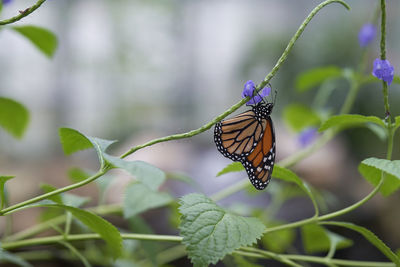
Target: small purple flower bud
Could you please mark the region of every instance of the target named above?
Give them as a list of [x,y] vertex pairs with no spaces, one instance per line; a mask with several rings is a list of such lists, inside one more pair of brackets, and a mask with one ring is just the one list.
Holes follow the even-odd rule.
[[392,82],[394,77],[394,68],[390,63],[388,60],[382,60],[378,58],[374,61],[373,65],[373,69],[372,74],[379,79],[384,81],[388,83],[389,86]]
[[375,38],[376,34],[376,27],[374,24],[368,23],[366,24],[364,24],[360,30],[358,35],[359,43],[361,47],[365,47]]
[[250,80],[246,82],[243,90],[242,95],[243,98],[248,97],[249,97],[253,96],[254,88],[255,90],[255,85],[253,81],[251,80]]
[[317,129],[313,127],[309,127],[300,132],[299,136],[298,137],[298,141],[302,147],[305,147],[313,142],[317,137],[318,136]]

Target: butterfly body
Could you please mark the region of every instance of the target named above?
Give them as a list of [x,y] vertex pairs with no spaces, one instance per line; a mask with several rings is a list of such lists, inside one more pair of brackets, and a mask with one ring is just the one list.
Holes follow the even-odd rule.
[[245,169],[251,182],[256,189],[261,190],[267,186],[270,180],[273,169],[275,158],[275,134],[273,124],[270,116],[273,107],[272,103],[259,103],[253,106],[251,110],[244,112],[232,118],[220,122],[215,125],[214,134],[214,140],[219,151],[226,157],[232,160],[241,162]]

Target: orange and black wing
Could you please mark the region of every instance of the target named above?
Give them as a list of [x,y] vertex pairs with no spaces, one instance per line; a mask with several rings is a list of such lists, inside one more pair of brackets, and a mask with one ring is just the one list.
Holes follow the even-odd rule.
[[274,129],[271,118],[269,116],[262,121],[265,121],[266,127],[265,127],[262,139],[258,143],[255,148],[247,157],[242,158],[241,163],[245,168],[249,178],[251,182],[256,189],[261,190],[265,188],[268,184],[270,180],[274,165],[275,157],[275,136]]
[[217,123],[214,130],[214,140],[219,151],[226,157],[234,161],[241,161],[253,151],[261,139],[267,125],[267,120],[262,120],[260,121],[255,118],[255,114],[253,110],[251,110],[240,114],[230,119]]

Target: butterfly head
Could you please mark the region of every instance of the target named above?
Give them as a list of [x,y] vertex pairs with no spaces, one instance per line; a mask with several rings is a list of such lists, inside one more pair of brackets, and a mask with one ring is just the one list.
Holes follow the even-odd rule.
[[253,105],[253,109],[256,115],[256,117],[263,118],[267,117],[268,116],[272,113],[273,105],[274,107],[273,103],[265,103],[261,102],[254,106]]

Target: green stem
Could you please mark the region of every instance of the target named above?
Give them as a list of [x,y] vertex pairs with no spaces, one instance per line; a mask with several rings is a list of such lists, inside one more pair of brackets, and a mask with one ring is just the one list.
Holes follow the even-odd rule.
[[82,264],[86,267],[91,267],[91,265],[87,259],[73,246],[67,242],[63,241],[58,242],[61,244],[71,251],[72,255],[73,254],[81,260]]
[[[396,264],[389,262],[381,262],[359,261],[350,260],[332,259],[324,257],[312,256],[303,255],[281,254],[254,248],[246,247],[247,248],[242,248],[238,251],[235,252],[235,253],[250,257],[260,258],[275,259],[284,262],[283,260],[291,261],[293,264],[293,260],[308,262],[324,264],[325,265],[330,265],[330,264],[342,266],[367,267],[394,267]],[[295,263],[293,266],[300,266]],[[244,253],[240,252],[246,252]]]
[[[27,246],[40,245],[53,244],[62,241],[78,241],[98,239],[102,239],[99,234],[77,234],[75,235],[69,235],[67,236],[61,235],[46,237],[42,237],[23,240],[18,241],[6,242],[2,243],[1,246],[3,249],[8,250]],[[136,234],[121,234],[121,237],[124,239],[147,240],[177,242],[181,242],[183,238],[179,236],[165,235]]]
[[[37,234],[44,231],[53,226],[56,226],[62,223],[66,220],[66,215],[62,215],[57,217],[56,217],[49,220],[33,226],[24,230],[14,234],[7,237],[3,242],[8,241],[15,241],[19,240],[24,239]],[[104,215],[118,213],[122,213],[122,207],[118,204],[113,204],[109,205],[104,205],[93,208],[92,207],[85,210],[93,212],[99,215]]]
[[318,221],[328,220],[329,219],[340,216],[349,212],[361,206],[369,200],[374,196],[376,195],[376,194],[380,189],[383,184],[384,180],[384,178],[383,176],[380,180],[379,184],[375,187],[373,191],[372,191],[366,196],[364,198],[357,202],[352,205],[338,211],[323,215],[317,218]]
[[20,20],[33,12],[43,4],[46,0],[38,0],[34,5],[22,11],[20,11],[20,14],[11,18],[4,20],[0,21],[0,25],[4,25],[13,23]]
[[87,184],[95,180],[101,176],[105,174],[106,170],[102,170],[97,173],[80,182],[61,188],[36,197],[30,199],[19,203],[9,207],[1,210],[0,213],[1,216],[12,213],[18,209],[33,203],[43,200],[47,198],[64,192],[69,191]]
[[240,250],[253,253],[258,253],[262,255],[275,260],[283,263],[289,266],[300,267],[302,266],[298,264],[289,259],[284,255],[282,255],[275,253],[259,249],[248,247],[244,247],[240,249]]
[[383,60],[387,59],[386,58],[386,5],[385,0],[381,0],[380,2],[381,4],[381,31],[380,50],[380,54],[381,52],[380,58]]

